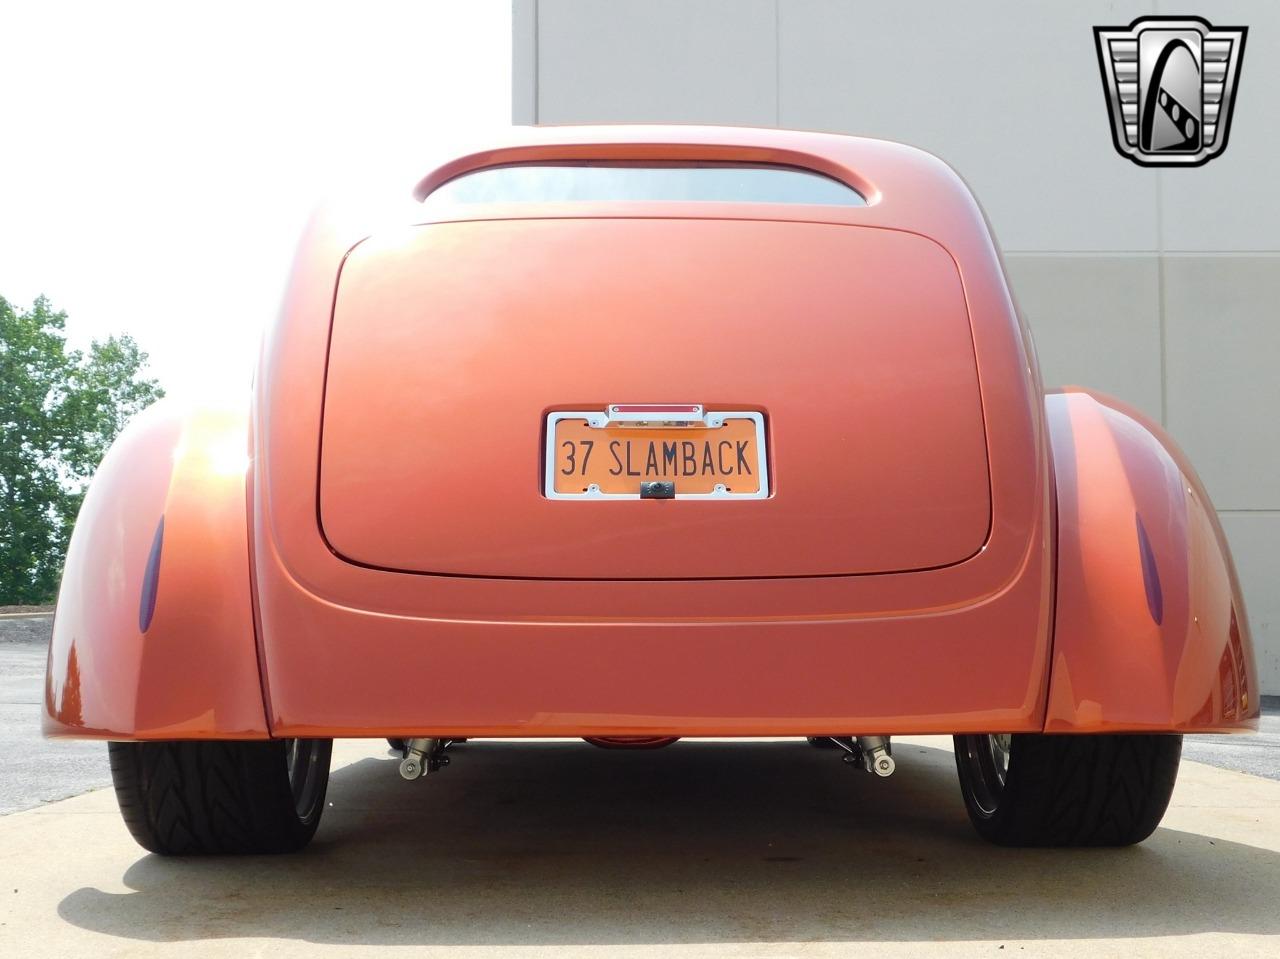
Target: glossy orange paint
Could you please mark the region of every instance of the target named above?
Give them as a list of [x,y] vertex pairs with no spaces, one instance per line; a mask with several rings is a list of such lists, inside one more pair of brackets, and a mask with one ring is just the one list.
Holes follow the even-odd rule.
[[1112,398],[1075,389],[1046,397],[1053,448],[1058,506],[1057,612],[1046,730],[1050,732],[1105,732],[1163,730],[1228,732],[1255,728],[1259,711],[1258,681],[1247,619],[1230,553],[1216,515],[1193,469],[1160,427]]
[[[513,132],[510,143],[445,164],[420,183],[419,194],[464,171],[499,162],[664,159],[772,162],[812,168],[854,185],[870,202],[865,208],[750,203],[574,203],[383,210],[376,223],[337,207],[310,226],[257,379],[254,542],[266,685],[275,735],[801,735],[832,730],[902,732],[1038,729],[1044,719],[1052,583],[1047,456],[1040,382],[980,209],[954,172],[935,158],[902,145],[829,135],[717,128],[548,128]],[[963,289],[989,471],[987,536],[967,560],[905,574],[752,576],[746,579],[536,579],[537,557],[565,545],[547,536],[503,540],[502,560],[521,577],[392,572],[340,556],[317,525],[317,489],[330,415],[351,420],[342,426],[344,443],[364,442],[403,476],[414,459],[402,449],[425,436],[413,398],[454,403],[469,394],[476,416],[510,415],[484,404],[516,380],[537,375],[534,360],[549,357],[540,328],[510,324],[503,354],[528,357],[527,370],[503,364],[491,379],[433,380],[425,372],[402,399],[408,409],[387,419],[328,408],[325,365],[348,362],[329,348],[342,265],[364,249],[412,243],[413,226],[448,222],[451,229],[496,221],[571,224],[640,216],[666,224],[676,240],[707,219],[745,229],[761,223],[858,227],[857,234],[916,235],[946,254]],[[595,538],[609,536],[605,505],[548,503],[537,496],[542,460],[533,441],[547,408],[591,408],[612,402],[726,402],[749,409],[766,389],[781,404],[788,393],[825,381],[833,403],[854,402],[856,364],[831,349],[816,357],[817,368],[794,361],[815,340],[834,331],[837,313],[826,309],[817,328],[763,343],[747,338],[736,348],[768,381],[744,379],[732,395],[693,396],[660,367],[629,369],[628,394],[551,395],[514,413],[531,420],[522,470],[529,493],[486,507],[518,530],[540,528],[551,505],[576,527],[585,505],[600,516]],[[779,486],[768,504],[818,525],[818,535],[894,545],[876,530],[830,522],[848,506],[803,496],[805,466],[792,449],[817,449],[822,416],[771,425]],[[766,503],[638,503],[678,507],[682,519],[660,546],[646,542],[637,562],[650,578],[660,562],[708,524],[723,525],[718,509]],[[916,370],[870,370],[909,383],[912,395],[890,396],[853,426],[873,429],[876,412],[894,417],[892,403],[935,405],[930,344],[920,343]],[[539,259],[510,255],[482,279],[522,308],[546,277]],[[351,364],[343,397],[383,396],[377,365]],[[397,324],[405,351],[416,351],[431,314],[400,308]],[[920,279],[909,257],[881,259],[883,285],[909,287]],[[491,518],[421,504],[452,538],[470,514],[483,533]],[[687,349],[706,354],[722,332],[715,323],[689,323]],[[796,548],[759,543],[757,550],[796,572]],[[656,314],[666,273],[652,273],[649,311]],[[635,311],[627,300],[591,299],[593,306]],[[406,511],[403,523],[428,537],[432,530]],[[866,483],[882,483],[873,461],[862,465]]]
[[[803,576],[900,571],[951,565],[973,556],[987,540],[991,511],[985,437],[969,317],[956,264],[941,245],[912,233],[840,223],[694,218],[701,204],[686,204],[685,216],[544,218],[438,224],[373,236],[349,253],[339,279],[325,388],[320,503],[322,529],[335,552],[354,561],[387,569],[476,576],[581,579],[664,579]],[[565,503],[542,495],[543,424],[550,409],[602,410],[611,403],[662,398],[672,390],[709,408],[762,411],[771,437],[773,493],[767,500],[712,503],[678,496],[657,513],[651,500]],[[909,271],[914,283],[886,282],[885,277]]]
[[[327,206],[304,234],[278,320],[267,333],[253,399],[247,517],[245,475],[215,477],[208,453],[217,436],[244,435],[244,418],[180,419],[163,408],[123,436],[96,479],[64,579],[49,673],[50,732],[123,738],[221,736],[541,736],[638,737],[920,733],[1246,727],[1257,707],[1248,629],[1223,543],[1202,491],[1177,503],[1164,443],[1069,400],[1046,406],[1035,359],[981,211],[960,179],[935,157],[898,144],[832,135],[728,128],[595,127],[516,130],[505,143],[446,162],[418,182],[418,200],[447,179],[486,165],[545,160],[672,160],[777,163],[813,169],[859,189],[867,207],[698,202],[518,204],[437,208],[393,196]],[[777,483],[769,500],[565,503],[540,496],[545,414],[616,402],[688,402],[765,412]],[[651,256],[645,295],[633,295],[627,259],[573,273],[608,238],[638,257],[713,235],[738,265],[719,285],[751,276],[745,335],[732,342],[742,376],[664,365],[647,345],[614,364],[612,378],[559,365],[571,325],[513,323],[567,275],[590,312],[671,323],[667,287],[681,308],[713,300],[672,262]],[[470,238],[451,264],[482,265],[483,296],[460,290],[473,324],[445,336],[417,273],[450,246],[438,237]],[[738,231],[777,251],[822,232],[847,238],[876,268],[855,290],[835,262],[824,279],[794,257],[751,258]],[[462,470],[432,472],[440,435],[484,469],[496,461],[481,428],[439,415],[464,409],[495,428],[512,481],[475,474],[497,497],[470,497]],[[784,291],[803,290],[804,315],[785,315],[788,336],[765,336],[756,272]],[[160,515],[166,519],[155,619],[142,635],[137,610],[148,550]],[[706,358],[722,348],[729,314],[712,311],[682,330],[681,349]],[[1129,506],[1143,519],[1147,546],[1105,550],[1097,532]],[[839,497],[822,497],[814,484],[834,423],[844,424]],[[831,304],[852,292],[901,321],[892,330]],[[1066,515],[1055,641],[1054,505]],[[1162,623],[1153,631],[1138,614],[1152,615],[1143,566],[1160,575]],[[500,260],[482,252],[516,237],[557,253],[553,261],[512,248]],[[346,268],[360,259],[365,297],[344,305]],[[952,325],[934,327],[925,302],[946,288]],[[921,249],[947,269],[919,270]],[[913,344],[907,319],[934,334]],[[910,309],[894,296],[924,285]],[[621,558],[606,547],[613,534],[628,544]],[[502,329],[500,341],[475,334],[484,325]],[[950,429],[932,427],[928,411],[940,411]]]
[[586,737],[585,741],[600,748],[628,750],[647,750],[663,748],[679,741],[678,737],[652,737],[637,736],[633,737]]
[[[46,678],[46,736],[128,739],[267,738],[268,731],[257,662],[249,570],[246,513],[246,474],[248,467],[248,406],[188,411],[165,399],[136,418],[120,436],[100,466],[84,502],[70,544],[56,610]],[[163,525],[154,608],[144,632],[141,611],[146,568],[161,518]]]

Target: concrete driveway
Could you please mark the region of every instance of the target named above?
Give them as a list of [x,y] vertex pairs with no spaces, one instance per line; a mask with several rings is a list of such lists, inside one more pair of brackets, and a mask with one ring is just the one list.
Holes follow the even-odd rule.
[[401,782],[386,748],[368,741],[339,742],[326,817],[314,845],[297,857],[168,860],[144,854],[127,836],[108,789],[0,818],[0,956],[354,956],[413,944],[422,954],[543,956],[904,955],[1277,955],[1280,930],[1280,783],[1187,762],[1163,827],[1141,847],[1123,850],[1013,851],[983,845],[964,819],[947,739],[923,738],[897,741],[898,774],[885,782],[847,768],[831,754],[795,741],[689,742],[656,752],[606,752],[578,743],[477,742],[460,746],[449,769],[415,784]]

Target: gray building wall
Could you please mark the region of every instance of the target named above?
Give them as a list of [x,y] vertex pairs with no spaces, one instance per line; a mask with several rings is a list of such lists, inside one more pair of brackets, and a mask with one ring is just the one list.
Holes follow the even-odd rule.
[[[515,123],[680,122],[777,126],[860,134],[908,142],[941,156],[965,177],[986,209],[1004,251],[1013,292],[1032,328],[1047,384],[1085,384],[1123,398],[1162,422],[1195,462],[1219,511],[1240,571],[1258,651],[1264,692],[1280,693],[1280,170],[1280,4],[1270,0],[1168,2],[919,2],[910,4],[813,0],[513,0],[513,105]],[[1201,15],[1215,24],[1250,27],[1228,150],[1197,169],[1140,169],[1113,150],[1091,28],[1155,13]]]

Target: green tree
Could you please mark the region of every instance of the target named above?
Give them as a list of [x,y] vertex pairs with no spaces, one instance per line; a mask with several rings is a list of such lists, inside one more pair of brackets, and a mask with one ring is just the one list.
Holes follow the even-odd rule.
[[164,394],[156,381],[143,375],[148,357],[128,335],[93,342],[87,353],[67,348],[64,336],[66,313],[54,310],[45,297],[39,297],[28,311],[19,311],[0,296],[0,604],[44,603],[55,595],[69,536],[89,479],[110,444],[131,417]]

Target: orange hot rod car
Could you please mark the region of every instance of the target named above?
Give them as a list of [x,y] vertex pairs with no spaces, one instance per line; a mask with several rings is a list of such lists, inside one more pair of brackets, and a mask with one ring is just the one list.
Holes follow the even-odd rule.
[[604,745],[660,745],[679,737],[806,736],[881,776],[893,772],[892,734],[953,734],[963,799],[980,835],[1005,845],[1129,844],[1147,837],[1162,817],[1177,773],[1182,733],[1254,729],[1259,690],[1245,611],[1223,532],[1194,471],[1157,425],[1109,398],[1075,388],[1046,393],[983,213],[958,175],[932,155],[899,144],[831,135],[725,127],[534,129],[389,188],[393,198],[326,207],[305,232],[278,319],[267,334],[251,404],[186,412],[163,401],[131,423],[104,461],[88,493],[68,554],[48,664],[46,734],[106,739],[124,819],[142,846],[160,853],[293,850],[310,840],[322,811],[332,737],[389,737],[403,748],[402,775],[413,779],[444,764],[449,743],[464,737],[584,737]]

